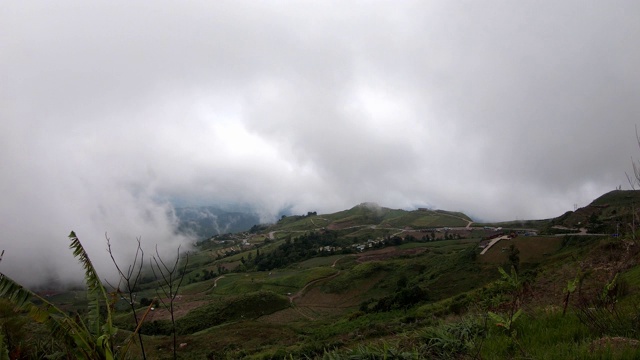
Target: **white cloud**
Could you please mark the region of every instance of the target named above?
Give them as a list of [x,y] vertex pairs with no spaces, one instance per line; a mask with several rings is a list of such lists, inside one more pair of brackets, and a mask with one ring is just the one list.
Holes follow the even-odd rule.
[[[556,216],[626,182],[624,174],[630,167],[629,157],[639,152],[632,129],[640,114],[640,93],[638,5],[632,1],[584,4],[580,2],[403,2],[366,4],[355,1],[308,3],[205,2],[171,3],[59,1],[55,4],[19,2],[5,3],[0,19],[0,65],[3,85],[0,89],[0,181],[3,248],[8,250],[2,265],[27,278],[67,265],[66,234],[74,228],[98,258],[104,257],[103,233],[107,230],[124,250],[139,237],[171,246],[189,241],[171,234],[171,209],[166,199],[195,204],[240,202],[258,205],[267,219],[286,206],[300,213],[337,211],[368,200],[390,207],[425,205],[464,212],[489,220]],[[24,266],[35,250],[43,260],[40,266]],[[63,276],[75,270],[59,270]]]

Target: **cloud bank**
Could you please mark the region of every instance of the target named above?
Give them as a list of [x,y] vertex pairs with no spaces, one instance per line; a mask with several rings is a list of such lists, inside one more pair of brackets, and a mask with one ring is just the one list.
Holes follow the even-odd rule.
[[487,1],[317,2],[190,1],[179,4],[168,2],[59,1],[55,3],[9,2],[0,15],[0,135],[1,245],[7,252],[1,267],[20,280],[73,276],[78,270],[71,263],[66,236],[73,228],[103,269],[108,269],[103,233],[108,232],[124,259],[140,235],[144,242],[176,246],[190,241],[174,234],[173,205],[249,204],[259,208],[265,221],[285,207],[296,213],[338,211],[369,200],[395,209],[425,206],[462,211],[481,220],[502,220],[553,217],[626,183],[631,157],[639,154],[633,128],[640,116],[640,61],[637,1],[590,2]]

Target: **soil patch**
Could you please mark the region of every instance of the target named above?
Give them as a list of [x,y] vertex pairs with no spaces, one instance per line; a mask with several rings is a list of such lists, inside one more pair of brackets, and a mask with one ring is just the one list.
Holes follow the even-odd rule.
[[[178,319],[185,316],[188,312],[194,309],[207,304],[211,301],[201,300],[196,300],[190,301],[183,295],[180,299],[176,298],[174,302],[174,318]],[[159,320],[171,320],[170,312],[161,305],[157,308],[152,311],[151,310],[145,319],[145,322],[149,322]],[[139,310],[139,316],[142,316],[146,310],[146,308]],[[168,304],[168,300],[166,303]]]
[[640,346],[640,341],[634,339],[622,337],[603,337],[592,342],[589,347],[591,352],[598,351],[605,351],[608,349],[615,354],[617,352],[622,351],[626,349],[638,349]]
[[386,260],[402,256],[409,256],[419,254],[428,250],[425,248],[416,248],[400,250],[394,247],[371,251],[364,253],[358,255],[356,262],[361,263],[371,261],[379,261]]

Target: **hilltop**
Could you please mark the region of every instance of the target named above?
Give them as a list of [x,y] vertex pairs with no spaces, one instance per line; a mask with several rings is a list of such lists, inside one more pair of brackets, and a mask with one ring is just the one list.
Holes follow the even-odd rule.
[[586,206],[572,211],[568,211],[561,216],[551,221],[551,225],[558,225],[570,228],[585,228],[592,233],[625,233],[629,231],[628,224],[634,222],[632,218],[634,213],[640,206],[640,192],[631,190],[616,190],[605,194],[596,199]]

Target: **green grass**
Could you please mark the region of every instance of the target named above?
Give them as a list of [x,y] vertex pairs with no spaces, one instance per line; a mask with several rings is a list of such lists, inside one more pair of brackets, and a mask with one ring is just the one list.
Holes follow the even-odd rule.
[[293,293],[301,289],[309,282],[335,274],[338,271],[329,267],[318,267],[301,270],[286,270],[267,272],[259,272],[232,274],[236,276],[226,276],[218,281],[218,285],[213,291],[214,294],[221,295],[230,295],[261,291],[270,291],[278,294],[285,295],[289,293]]
[[455,217],[461,218],[468,221],[472,221],[472,219],[465,214],[461,212],[450,211],[442,210],[434,210],[438,213],[439,213]]
[[433,211],[417,210],[412,212],[400,211],[392,212],[385,217],[382,223],[401,228],[407,227],[418,228],[449,227],[462,227],[466,226],[468,222],[466,219],[470,219],[465,215],[460,213],[452,213],[440,211]]
[[415,243],[417,242],[414,242],[410,243],[404,243],[396,247],[399,249],[403,250],[407,249],[424,248],[428,248],[432,247],[427,242],[423,242]]
[[362,240],[375,239],[380,239],[390,235],[399,231],[396,229],[388,229],[376,227],[375,230],[368,226],[365,227],[355,228],[341,231],[345,237],[357,238]]
[[410,212],[405,210],[399,209],[388,209],[388,211],[383,215],[383,219],[388,219],[400,217],[405,215]]
[[513,244],[520,252],[519,256],[522,263],[530,263],[539,262],[557,252],[561,248],[563,241],[563,237],[526,237],[522,236],[509,240],[501,240],[493,246],[483,255],[477,257],[483,262],[496,264],[500,264],[508,262],[508,251],[504,250],[509,248]]
[[282,224],[278,224],[279,230],[284,231],[310,231],[320,226],[324,226],[325,221],[322,222],[322,224],[319,222],[314,224],[315,220],[312,221],[312,217],[304,217],[288,223]]
[[214,284],[214,279],[208,279],[210,280],[202,281],[182,286],[180,293],[185,294],[195,294],[204,292],[212,288]]
[[387,265],[377,262],[368,262],[366,263],[358,264],[347,270],[342,272],[339,276],[333,279],[329,282],[323,285],[323,287],[327,293],[343,293],[373,278],[377,278],[383,276],[388,270]]
[[640,203],[640,191],[626,190],[615,190],[601,196],[593,201],[590,205],[596,205],[600,206],[604,205],[615,206],[630,206],[634,203]]
[[515,328],[516,332],[515,343],[510,335],[505,332],[503,328],[497,327],[490,323],[488,336],[482,349],[482,359],[502,359],[514,356],[518,358],[523,357],[537,359],[627,359],[637,358],[640,353],[640,349],[624,345],[613,348],[589,346],[598,338],[579,320],[575,314],[570,312],[563,316],[560,311],[546,313],[540,312],[525,315],[518,319]]
[[298,264],[298,267],[302,269],[306,269],[318,267],[330,267],[336,260],[341,259],[348,255],[335,255],[320,257],[316,257],[302,262]]
[[623,277],[629,284],[630,285],[636,289],[640,288],[640,266],[636,266],[623,273],[622,277]]
[[442,217],[438,215],[426,215],[418,217],[417,218],[408,224],[418,228],[435,227],[436,227],[443,224]]
[[300,289],[309,282],[335,274],[338,270],[326,267],[305,269],[301,271],[293,271],[280,273],[271,280],[274,284],[282,286],[291,286]]
[[285,297],[266,291],[245,294],[218,302],[212,302],[189,312],[185,317],[178,319],[176,327],[179,334],[190,334],[227,322],[240,319],[250,319],[270,314],[279,310],[289,307],[289,300]]

